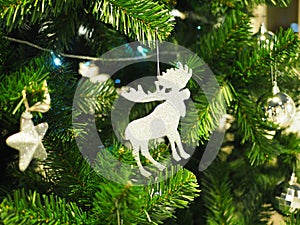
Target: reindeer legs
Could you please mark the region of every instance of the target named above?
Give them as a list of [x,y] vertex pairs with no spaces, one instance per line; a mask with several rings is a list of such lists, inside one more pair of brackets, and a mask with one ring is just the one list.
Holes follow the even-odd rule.
[[172,137],[174,137],[175,141],[179,151],[180,156],[185,159],[189,158],[191,156],[188,153],[187,154],[183,148],[180,136],[178,132],[174,133],[173,133]]
[[175,141],[172,135],[168,135],[170,136],[167,136],[171,145],[172,157],[173,155],[174,160],[179,161],[181,160],[181,158],[178,154],[175,146]]
[[153,157],[150,155],[148,147],[148,143],[146,142],[142,144],[141,147],[141,154],[147,158],[150,162],[154,164],[154,166],[155,166],[161,171],[165,169],[165,166],[161,164],[155,160],[154,161]]
[[134,157],[136,161],[140,171],[143,176],[147,177],[151,176],[151,173],[144,169],[142,164],[141,163],[139,154],[139,150],[141,145],[137,144],[139,145],[136,145],[132,143],[133,147],[133,153],[132,151],[133,157]]

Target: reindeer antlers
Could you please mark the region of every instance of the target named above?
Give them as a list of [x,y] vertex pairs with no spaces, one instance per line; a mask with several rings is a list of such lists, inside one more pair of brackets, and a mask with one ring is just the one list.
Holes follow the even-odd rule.
[[162,76],[158,76],[158,81],[159,79],[160,84],[164,85],[164,83],[171,83],[172,86],[175,86],[180,89],[185,87],[187,83],[192,76],[192,69],[191,69],[186,65],[183,66],[179,61],[178,64],[178,68],[172,68],[167,70],[167,71],[162,73]]
[[164,89],[160,90],[159,90],[158,86],[158,82],[156,80],[156,91],[152,93],[153,92],[148,91],[146,94],[141,85],[138,85],[136,90],[133,88],[129,88],[129,90],[125,92],[122,92],[121,95],[122,96],[127,99],[134,102],[149,102],[154,101],[165,100],[164,93]]
[[[171,92],[166,93],[166,88],[170,88],[173,91],[178,91],[186,86],[187,83],[192,76],[192,70],[186,65],[184,66],[180,63],[178,63],[178,68],[175,68],[169,69],[160,76],[157,77],[158,81],[155,81],[156,89],[156,91],[152,93],[149,90],[146,94],[141,85],[138,85],[136,90],[133,88],[129,88],[129,91],[120,93],[122,96],[127,99],[134,102],[146,102],[162,100],[166,100],[169,95],[173,93]],[[158,87],[162,86],[163,88],[161,89]]]

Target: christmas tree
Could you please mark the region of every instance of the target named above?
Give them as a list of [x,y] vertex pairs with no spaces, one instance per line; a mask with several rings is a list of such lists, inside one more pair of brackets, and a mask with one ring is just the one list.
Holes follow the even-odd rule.
[[[0,224],[207,224],[230,224],[247,225],[270,224],[279,220],[288,224],[300,224],[297,201],[299,186],[294,176],[287,191],[281,187],[287,184],[291,175],[300,175],[298,166],[299,140],[296,130],[291,128],[298,122],[295,115],[298,99],[299,74],[298,69],[298,36],[290,29],[278,29],[274,35],[266,35],[266,31],[253,35],[251,23],[253,8],[262,3],[285,8],[291,2],[287,0],[217,1],[200,0],[182,1],[103,0],[99,1],[58,1],[32,0],[24,1],[7,0],[0,2],[1,27],[0,32],[0,121],[1,137],[0,216]],[[177,107],[176,113],[171,114],[170,108],[159,114],[164,120],[146,117],[163,105],[162,101],[169,101]],[[136,147],[130,135],[147,138],[146,145]],[[178,131],[171,125],[176,124],[176,116],[181,119]],[[167,128],[159,126],[168,118],[171,122]],[[153,75],[157,80],[144,80]],[[149,122],[150,131],[145,128]],[[120,105],[126,107],[117,110]],[[175,142],[178,151],[174,151]],[[180,138],[176,136],[179,130]]]

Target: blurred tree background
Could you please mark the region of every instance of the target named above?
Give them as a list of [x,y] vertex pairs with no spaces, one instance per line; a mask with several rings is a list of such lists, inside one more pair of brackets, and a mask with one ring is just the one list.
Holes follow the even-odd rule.
[[[28,0],[24,1],[2,0],[0,4],[0,150],[0,224],[172,224],[183,225],[202,224],[254,225],[275,223],[274,216],[287,224],[300,224],[298,212],[290,210],[291,206],[286,205],[287,212],[279,205],[275,197],[288,182],[292,173],[298,174],[299,137],[296,129],[289,129],[298,123],[297,113],[291,127],[283,127],[266,119],[261,106],[267,95],[272,94],[272,84],[271,67],[276,72],[280,90],[290,96],[298,108],[299,96],[299,45],[298,36],[292,29],[280,29],[266,42],[260,38],[262,34],[254,35],[251,23],[254,8],[261,4],[283,7],[290,5],[290,0],[195,0],[187,1],[159,0],[155,1],[131,0],[95,0],[91,1],[69,0]],[[98,174],[82,156],[76,143],[76,137],[86,138],[88,134],[84,132],[89,129],[84,122],[74,127],[72,123],[73,99],[79,85],[90,85],[91,79],[81,76],[78,71],[80,63],[98,59],[106,52],[124,44],[124,57],[140,57],[155,53],[155,46],[148,45],[144,40],[152,41],[156,40],[169,42],[183,46],[195,53],[207,64],[214,74],[221,87],[212,104],[208,102],[202,90],[191,80],[188,85],[197,109],[197,121],[188,121],[192,128],[184,136],[183,142],[191,142],[198,146],[189,162],[175,173],[167,180],[144,186],[134,185],[127,170],[120,174],[127,184],[119,184]],[[137,78],[156,75],[156,65],[150,61],[127,66],[104,82],[97,82],[79,94],[86,96],[94,95],[95,89],[98,97],[87,106],[77,105],[81,110],[76,116],[96,121],[98,131],[108,152],[121,161],[136,166],[131,149],[117,142],[111,126],[111,110],[121,88]],[[7,146],[6,138],[20,131],[20,118],[25,109],[22,103],[22,91],[26,86],[26,92],[30,105],[43,100],[45,91],[43,84],[46,79],[51,97],[51,109],[46,113],[32,112],[34,125],[47,121],[49,127],[43,139],[43,143],[48,155],[45,160],[33,160],[23,173],[19,168],[19,152]],[[227,108],[226,132],[222,147],[213,163],[205,171],[199,171],[198,166],[208,142],[210,134],[219,127],[218,107]],[[151,154],[158,161],[171,156],[169,143],[162,141],[151,148]],[[138,104],[131,115],[131,119],[143,116],[150,112],[156,104]],[[198,62],[191,58],[186,61],[196,75],[199,68]],[[140,40],[142,48],[129,44]],[[87,107],[94,107],[96,112],[92,115]],[[162,71],[170,67],[161,64]],[[95,160],[101,161],[100,156],[94,155]],[[144,164],[150,163],[143,158]]]

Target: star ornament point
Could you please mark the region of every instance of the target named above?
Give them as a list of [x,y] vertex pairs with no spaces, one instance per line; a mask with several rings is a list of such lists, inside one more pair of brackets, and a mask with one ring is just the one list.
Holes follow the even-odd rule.
[[48,128],[47,122],[39,124],[35,127],[31,119],[25,119],[21,125],[21,131],[18,133],[12,135],[6,139],[7,145],[19,151],[19,168],[21,171],[25,171],[34,157],[38,159],[43,160],[48,156],[42,143],[42,140]]

